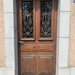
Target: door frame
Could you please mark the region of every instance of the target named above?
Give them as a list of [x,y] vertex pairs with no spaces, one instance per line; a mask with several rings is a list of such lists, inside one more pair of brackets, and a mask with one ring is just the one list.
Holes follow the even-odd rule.
[[[55,15],[54,22],[55,26],[54,31],[55,29],[56,33],[54,34],[56,37],[54,37],[55,41],[54,39],[55,43],[55,47],[54,45],[55,49],[55,57],[54,55],[55,61],[55,66],[54,64],[55,68],[55,71],[54,71],[56,75],[56,57],[57,59],[56,55],[57,49],[56,50],[57,42],[57,19],[58,9],[58,4],[59,0],[54,0],[55,7],[54,8],[55,12],[54,17]],[[20,50],[19,43],[17,47],[18,47],[18,75],[21,75],[19,74],[20,72],[20,68],[19,63],[20,65],[20,58],[21,60],[20,55]],[[19,15],[19,12],[17,12],[17,34],[18,38],[17,43],[19,39],[19,31],[18,33],[19,29],[18,31],[19,25],[19,23],[20,19],[18,18],[22,15]],[[20,11],[19,8],[20,8],[19,5],[20,1],[19,3],[20,0],[17,0],[17,11]],[[23,0],[23,1],[24,1],[25,0]]]

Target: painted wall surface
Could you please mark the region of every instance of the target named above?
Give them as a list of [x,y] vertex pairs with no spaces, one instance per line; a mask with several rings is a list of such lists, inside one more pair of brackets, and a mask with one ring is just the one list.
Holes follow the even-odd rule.
[[71,13],[70,26],[70,41],[69,54],[69,66],[71,67],[75,67],[75,2],[74,4],[72,0],[71,3]]
[[4,41],[5,43],[4,32],[4,17],[3,4],[3,0],[0,0],[0,67],[5,67],[5,44]]

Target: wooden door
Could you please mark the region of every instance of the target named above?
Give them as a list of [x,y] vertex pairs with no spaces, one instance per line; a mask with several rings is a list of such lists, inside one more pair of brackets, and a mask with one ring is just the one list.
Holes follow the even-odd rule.
[[18,55],[19,63],[19,75],[55,75],[56,61],[56,15],[57,11],[56,7],[57,3],[56,4],[57,0],[18,0],[18,12],[17,10],[18,14],[18,43],[19,41],[18,47],[19,51]]

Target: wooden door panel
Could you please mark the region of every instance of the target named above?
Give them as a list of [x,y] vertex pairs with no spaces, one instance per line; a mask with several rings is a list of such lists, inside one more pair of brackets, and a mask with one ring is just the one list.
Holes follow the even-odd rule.
[[29,51],[35,51],[35,52],[39,51],[43,52],[43,51],[47,52],[45,51],[51,51],[52,52],[54,47],[53,44],[22,44],[21,49],[22,52],[27,51],[31,52]]
[[19,65],[20,71],[19,69],[20,73],[19,71],[20,74],[18,75],[55,75],[55,71],[56,65],[55,61],[56,59],[56,27],[57,29],[56,25],[57,7],[56,8],[57,3],[56,5],[57,0],[18,0],[18,37],[19,45],[18,43],[19,49]]
[[35,75],[35,55],[32,53],[27,53],[23,52],[25,53],[21,53],[21,75]]
[[41,52],[43,53],[39,52],[37,56],[37,60],[36,58],[37,62],[36,60],[37,64],[37,74],[40,75],[53,75],[53,53],[47,52]]
[[53,52],[22,52],[21,55],[21,74],[24,75],[53,75]]

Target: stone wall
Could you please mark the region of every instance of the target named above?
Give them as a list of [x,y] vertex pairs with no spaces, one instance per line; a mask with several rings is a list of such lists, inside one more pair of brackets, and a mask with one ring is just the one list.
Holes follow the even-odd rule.
[[56,70],[57,74],[58,75],[71,75],[70,72],[70,70],[68,62],[68,59],[69,55],[68,57],[69,47],[69,43],[70,35],[69,37],[70,29],[70,1],[72,0],[59,0],[59,1],[58,5],[59,3],[58,8],[58,18],[57,31],[58,35],[57,33],[57,72]]
[[17,6],[16,8],[17,3],[15,2],[18,0],[4,0],[4,23],[5,37],[5,46],[6,54],[5,52],[6,56],[6,67],[4,71],[5,74],[6,72],[6,75],[19,75],[17,74],[18,72],[18,57],[17,59],[18,55],[18,54],[17,50],[18,52],[17,47],[17,20],[16,16],[17,16],[16,10]]
[[[16,14],[17,16],[15,9],[16,11],[16,0],[0,0],[0,75],[19,75],[17,74],[18,70],[18,66],[17,68],[18,64],[18,63],[17,59],[19,59],[15,57],[19,55],[16,54],[19,53],[15,51],[17,51],[17,33],[16,35],[17,31],[17,27],[15,26],[17,26],[16,22],[17,24]],[[3,8],[4,6],[4,10],[3,12]]]

